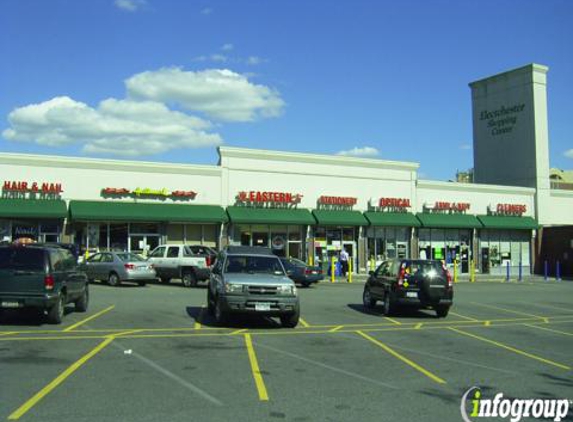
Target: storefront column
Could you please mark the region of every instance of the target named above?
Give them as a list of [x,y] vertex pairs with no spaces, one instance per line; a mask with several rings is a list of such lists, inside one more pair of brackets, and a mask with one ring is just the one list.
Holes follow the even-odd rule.
[[418,233],[418,231],[415,227],[411,227],[410,230],[410,258],[413,259],[418,259],[419,257]]
[[[479,246],[478,231],[475,227],[472,230],[472,248],[470,258],[470,263],[473,259],[473,264],[476,272],[481,272],[481,254],[478,253]],[[470,266],[469,272],[471,275],[471,268]]]
[[356,263],[356,268],[354,268],[354,273],[359,273],[363,271],[367,273],[367,268],[366,268],[368,261],[367,239],[364,235],[364,230],[363,226],[359,226],[358,241],[358,251]]

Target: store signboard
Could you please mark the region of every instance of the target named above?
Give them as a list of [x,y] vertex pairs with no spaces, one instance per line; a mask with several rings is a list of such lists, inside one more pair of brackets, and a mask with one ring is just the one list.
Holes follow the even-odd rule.
[[329,196],[323,195],[318,198],[317,203],[317,209],[321,209],[336,210],[336,209],[343,210],[348,210],[353,208],[353,206],[357,204],[357,197]]
[[377,200],[370,200],[369,205],[369,211],[384,212],[390,212],[394,213],[399,212],[407,212],[411,207],[411,200],[408,198],[382,197]]
[[142,188],[138,187],[132,190],[124,188],[118,188],[108,187],[101,190],[101,195],[106,198],[117,198],[121,197],[142,198],[163,200],[169,198],[175,200],[192,200],[196,198],[197,193],[193,191],[176,190],[172,191],[165,188],[160,189]]
[[3,184],[2,193],[2,198],[21,199],[59,199],[63,190],[61,183],[28,181],[17,181],[5,180]]
[[436,201],[433,205],[424,204],[423,209],[425,213],[456,214],[465,214],[470,209],[471,205],[470,203],[460,202]]
[[488,215],[503,216],[523,216],[527,211],[527,206],[523,204],[511,204],[500,203],[494,206],[488,206]]
[[294,208],[301,202],[303,195],[298,193],[271,191],[240,191],[236,196],[236,205],[264,208]]

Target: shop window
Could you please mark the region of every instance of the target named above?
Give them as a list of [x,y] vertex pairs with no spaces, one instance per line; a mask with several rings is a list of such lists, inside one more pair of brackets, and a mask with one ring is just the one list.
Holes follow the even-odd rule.
[[97,246],[99,250],[107,250],[109,246],[108,243],[109,238],[108,237],[108,224],[104,223],[103,223],[99,225],[99,237]]
[[128,227],[127,223],[123,223],[119,224],[109,224],[109,242],[110,250],[119,251],[128,251]]
[[315,241],[326,241],[326,228],[324,227],[316,227],[314,230],[314,235]]
[[133,234],[159,234],[159,224],[157,223],[131,223],[130,226],[130,233]]
[[353,241],[355,240],[355,236],[354,235],[355,231],[354,228],[343,228],[342,231],[342,240],[345,241]]
[[166,228],[167,243],[184,243],[184,224],[168,224]]
[[269,230],[268,226],[264,225],[252,225],[252,246],[269,247]]
[[202,229],[201,225],[193,224],[188,224],[185,228],[185,243],[190,244],[201,244],[202,238]]
[[302,230],[301,226],[289,226],[288,229],[288,235],[289,241],[302,241]]
[[218,243],[218,231],[219,229],[217,225],[210,224],[212,225],[203,225],[203,235],[202,244],[207,246],[216,247]]

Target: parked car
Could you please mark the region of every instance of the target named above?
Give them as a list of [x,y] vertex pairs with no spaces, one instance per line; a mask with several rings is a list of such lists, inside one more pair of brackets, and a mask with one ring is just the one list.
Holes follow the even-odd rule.
[[61,324],[64,314],[64,307],[69,303],[74,303],[76,312],[86,312],[88,308],[89,298],[88,276],[78,267],[76,259],[68,249],[30,244],[29,245],[0,246],[0,311],[8,309],[36,308],[47,312],[47,321],[54,324]]
[[203,245],[189,245],[190,250],[191,248],[192,253],[198,256],[203,256],[206,258],[206,262],[207,266],[212,267],[215,263],[217,255],[217,251],[210,247]]
[[86,262],[80,266],[86,273],[90,281],[95,280],[100,280],[105,281],[111,286],[119,286],[123,281],[136,282],[141,286],[145,286],[146,282],[155,280],[157,276],[153,266],[145,259],[138,254],[126,252],[105,252],[97,253],[89,257]]
[[199,281],[209,280],[210,272],[206,257],[194,254],[189,245],[179,244],[171,244],[169,245],[161,245],[154,249],[149,255],[148,260],[154,267],[158,276],[162,282],[167,283],[173,278],[180,278],[185,287],[195,287]]
[[415,260],[403,259],[384,261],[375,271],[371,271],[363,292],[363,303],[366,308],[373,308],[378,301],[382,301],[384,314],[389,315],[393,314],[403,307],[408,307],[421,309],[428,308],[434,309],[438,317],[446,317],[453,302],[453,285],[450,273],[440,260]]
[[279,258],[269,248],[253,247],[228,247],[218,255],[217,262],[212,271],[207,294],[208,311],[212,313],[219,324],[224,324],[232,314],[247,313],[279,317],[283,326],[293,328],[298,324],[300,313],[299,299],[296,287],[293,281],[289,279]]
[[299,283],[304,287],[309,287],[310,284],[317,283],[324,279],[322,268],[317,266],[310,266],[300,260],[293,258],[281,258],[281,261],[288,275],[295,283]]

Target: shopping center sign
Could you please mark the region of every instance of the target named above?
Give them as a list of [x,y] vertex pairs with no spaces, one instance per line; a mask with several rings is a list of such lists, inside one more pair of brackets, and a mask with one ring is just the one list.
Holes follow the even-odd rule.
[[411,208],[411,199],[407,198],[382,197],[377,201],[371,200],[369,204],[369,211],[386,212],[407,212],[408,209]]
[[351,209],[357,202],[357,198],[353,197],[329,196],[323,196],[318,197],[317,204],[317,209],[324,209],[333,210],[338,209],[342,210]]
[[426,213],[453,214],[463,214],[467,212],[470,208],[470,203],[459,202],[436,201],[432,206],[425,204],[422,210]]
[[165,188],[160,189],[142,188],[137,187],[136,189],[132,190],[124,188],[116,188],[108,187],[101,190],[101,195],[104,197],[111,197],[115,198],[122,197],[145,198],[150,199],[165,199],[170,198],[174,200],[191,200],[196,199],[197,193],[193,191],[188,191],[178,190],[172,191]]
[[21,199],[59,199],[63,191],[61,183],[45,182],[11,181],[6,180],[3,184],[2,195],[3,198]]
[[522,204],[505,204],[501,203],[494,206],[488,206],[488,215],[507,216],[522,216],[526,213],[527,209],[526,205]]
[[276,208],[295,208],[301,201],[303,196],[302,194],[286,192],[266,191],[240,191],[236,196],[236,204],[246,206]]

